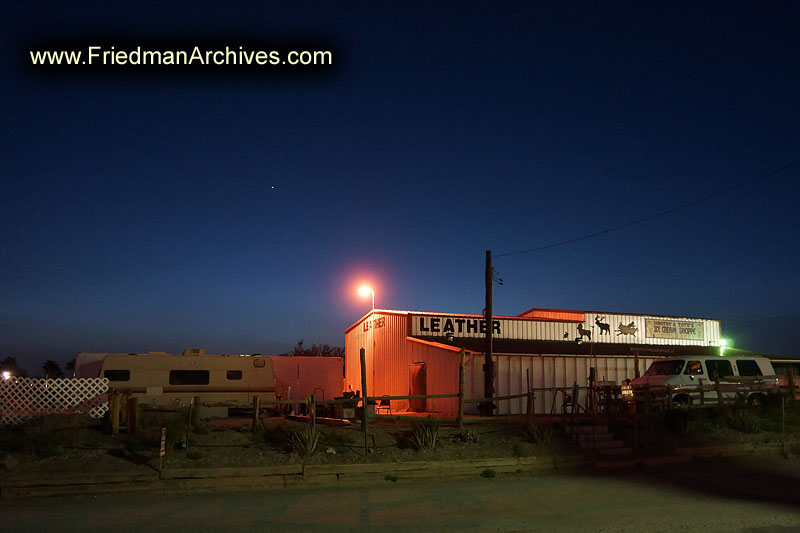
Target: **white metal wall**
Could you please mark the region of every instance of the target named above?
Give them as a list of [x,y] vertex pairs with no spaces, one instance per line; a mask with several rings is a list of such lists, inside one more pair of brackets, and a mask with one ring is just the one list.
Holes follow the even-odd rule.
[[[595,367],[597,380],[612,381],[618,384],[627,379],[633,379],[635,375],[634,356],[591,356],[550,354],[544,355],[506,355],[500,354],[493,357],[496,370],[495,385],[495,396],[504,396],[525,393],[528,389],[528,379],[532,389],[571,389],[574,383],[586,388],[591,367]],[[483,354],[474,354],[468,357],[466,368],[466,397],[471,398],[480,398],[484,394]],[[536,414],[560,413],[563,394],[554,390],[536,391],[534,406]],[[500,400],[497,412],[501,414],[526,414],[526,399]],[[643,373],[655,358],[649,357],[639,357],[639,373]],[[477,413],[477,404],[465,406],[466,413]],[[580,397],[579,402],[584,403],[586,398]]]

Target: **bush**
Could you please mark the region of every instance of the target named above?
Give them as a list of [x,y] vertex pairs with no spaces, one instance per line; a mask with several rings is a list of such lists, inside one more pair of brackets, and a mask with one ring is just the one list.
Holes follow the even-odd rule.
[[536,445],[549,446],[551,445],[554,437],[554,431],[552,426],[530,422],[522,429],[522,435],[527,441]]
[[516,457],[522,457],[526,454],[524,448],[520,442],[514,442],[512,446],[513,455]]
[[79,414],[51,414],[29,420],[22,425],[4,430],[0,442],[0,447],[6,452],[14,452],[42,458],[52,457],[63,453],[64,448],[78,445],[81,441],[91,437],[92,430],[84,429],[91,425],[96,425],[88,416]]
[[461,442],[470,443],[479,443],[479,435],[478,431],[471,428],[466,428],[458,434],[458,438]]
[[410,440],[413,446],[418,450],[434,450],[439,442],[440,432],[440,426],[436,421],[417,424],[413,426]]
[[323,434],[326,446],[333,447],[339,454],[350,450],[356,443],[354,436],[349,432],[334,430],[327,435]]
[[193,461],[201,459],[203,455],[200,451],[194,450],[189,450],[186,455],[188,459],[193,460]]
[[485,469],[485,470],[481,472],[481,477],[487,478],[490,479],[495,477],[496,476],[496,472],[494,470],[490,469]]

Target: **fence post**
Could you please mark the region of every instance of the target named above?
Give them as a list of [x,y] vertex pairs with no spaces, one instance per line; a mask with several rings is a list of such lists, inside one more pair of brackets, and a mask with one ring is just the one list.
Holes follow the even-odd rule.
[[254,434],[259,430],[260,426],[260,398],[257,394],[253,396],[253,411],[252,430]]
[[364,444],[365,452],[369,452],[368,439],[368,405],[366,361],[365,350],[362,346],[360,350],[361,378],[362,384],[362,429],[364,433]]
[[111,420],[111,429],[112,435],[116,436],[119,432],[120,418],[120,394],[117,390],[113,390],[111,396],[110,414]]
[[459,380],[458,415],[458,427],[459,431],[463,431],[464,419],[464,399],[465,377],[465,350],[462,346],[460,353]]
[[526,369],[527,396],[526,414],[529,421],[531,420],[534,414],[534,395],[531,390],[530,381],[530,369]]
[[715,371],[713,376],[715,383],[715,388],[718,399],[718,405],[720,410],[724,409],[724,401],[721,388],[718,372]]
[[191,421],[192,429],[197,431],[200,426],[200,396],[194,396],[192,403],[193,405]]
[[309,419],[312,431],[312,433],[315,429],[316,419],[316,405],[315,394],[312,393],[309,398]]
[[796,389],[795,385],[794,378],[795,377],[793,372],[789,371],[788,376],[789,398],[789,403],[794,406],[796,403]]
[[132,435],[136,435],[137,431],[138,415],[138,399],[135,397],[129,397],[127,401],[127,415],[128,433]]

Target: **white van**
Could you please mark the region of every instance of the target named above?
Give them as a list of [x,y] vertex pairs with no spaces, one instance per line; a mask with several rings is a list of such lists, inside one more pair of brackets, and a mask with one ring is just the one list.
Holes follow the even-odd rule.
[[708,399],[712,405],[716,403],[717,393],[713,385],[715,376],[719,376],[720,383],[725,385],[724,397],[733,397],[736,393],[730,390],[730,384],[740,384],[749,404],[757,404],[764,400],[767,393],[778,392],[778,379],[769,359],[762,357],[697,355],[665,358],[654,361],[643,376],[633,380],[622,388],[622,397],[630,401],[641,398],[648,388],[653,391],[662,390],[665,396],[668,387],[674,403],[687,405],[704,403]]

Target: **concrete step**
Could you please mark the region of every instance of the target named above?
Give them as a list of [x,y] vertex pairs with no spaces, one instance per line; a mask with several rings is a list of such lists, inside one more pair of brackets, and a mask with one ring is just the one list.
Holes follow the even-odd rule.
[[589,434],[595,433],[593,434],[610,433],[607,425],[577,425],[573,426],[565,426],[565,433],[570,435]]
[[614,435],[610,433],[597,433],[593,435],[590,433],[585,434],[581,434],[573,435],[573,439],[578,442],[591,442],[592,440],[599,441],[605,441],[614,440]]
[[599,448],[596,450],[597,454],[606,457],[623,457],[633,455],[633,450],[629,447],[622,446],[617,448]]
[[593,448],[597,450],[602,449],[606,449],[619,448],[624,446],[624,441],[614,439],[616,440],[595,440],[593,443],[591,440],[585,441],[579,441],[578,443],[581,448]]

